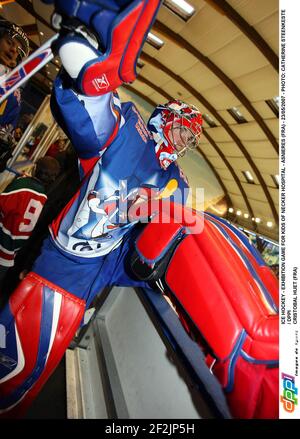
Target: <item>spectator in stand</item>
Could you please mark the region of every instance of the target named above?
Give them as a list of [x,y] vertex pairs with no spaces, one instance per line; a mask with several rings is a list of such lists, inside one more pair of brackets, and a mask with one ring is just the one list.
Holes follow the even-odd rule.
[[6,169],[8,160],[12,157],[14,149],[18,142],[22,136],[23,133],[21,129],[17,127],[14,131],[10,132],[2,127],[1,129],[0,127],[0,172],[2,172]]
[[22,129],[23,133],[31,122],[34,116],[34,114],[32,113],[23,113],[20,117],[18,124],[18,126]]
[[25,146],[29,148],[29,151],[28,149],[27,153],[29,156],[29,158],[31,158],[34,152],[39,144],[41,140],[41,138],[40,136],[36,136],[38,137],[34,138],[32,142],[27,142],[29,143]]
[[54,143],[50,145],[49,149],[47,151],[46,155],[52,157],[56,158],[57,154],[58,154],[63,151],[64,151],[66,143],[64,139],[62,138],[58,138]]
[[13,133],[15,142],[18,143],[21,138],[22,138],[23,132],[22,128],[20,127],[16,127],[16,128]]
[[17,251],[19,251],[31,234],[47,200],[47,191],[57,177],[60,171],[59,163],[53,157],[43,157],[38,160],[32,177],[22,176],[17,178],[11,183],[7,187],[0,195],[0,287],[9,268],[13,266]]
[[[0,18],[0,77],[4,76],[9,72],[25,57],[29,55],[29,41],[25,33],[21,27],[2,18]],[[0,104],[0,128],[8,130],[14,129],[19,118],[21,102],[21,94],[19,89],[18,89]]]
[[3,285],[0,297],[0,306],[5,303],[18,284],[32,268],[33,263],[40,253],[43,240],[46,238],[49,232],[49,225],[65,206],[69,200],[73,197],[78,189],[80,182],[78,163],[78,158],[71,145],[65,150],[58,154],[56,159],[60,165],[61,172],[47,192],[48,199],[33,231],[26,243],[17,254],[15,261],[14,267],[10,269],[5,279],[5,285]]

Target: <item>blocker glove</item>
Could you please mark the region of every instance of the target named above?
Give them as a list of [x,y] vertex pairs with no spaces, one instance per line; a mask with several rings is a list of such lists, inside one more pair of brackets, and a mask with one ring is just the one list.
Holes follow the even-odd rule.
[[55,11],[52,17],[52,26],[59,31],[60,37],[53,44],[53,50],[60,56],[63,66],[74,82],[74,86],[79,92],[89,96],[98,96],[112,91],[125,82],[132,82],[136,77],[136,63],[148,33],[154,21],[162,0],[68,0],[43,0],[44,3],[54,3]]

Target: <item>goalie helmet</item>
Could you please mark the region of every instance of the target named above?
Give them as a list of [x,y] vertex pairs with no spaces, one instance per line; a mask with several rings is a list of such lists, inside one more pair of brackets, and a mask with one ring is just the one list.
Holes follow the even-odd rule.
[[17,39],[17,40],[19,44],[18,49],[19,53],[17,62],[18,61],[19,62],[24,58],[28,56],[29,52],[29,41],[27,36],[23,29],[19,26],[15,24],[4,19],[0,19],[0,38],[7,34],[13,39]]
[[183,156],[188,150],[196,148],[200,142],[200,136],[202,132],[202,126],[203,122],[201,112],[194,106],[183,102],[179,100],[175,100],[158,106],[150,118],[148,126],[153,135],[153,137],[157,144],[156,153],[162,167],[165,169],[174,161]]

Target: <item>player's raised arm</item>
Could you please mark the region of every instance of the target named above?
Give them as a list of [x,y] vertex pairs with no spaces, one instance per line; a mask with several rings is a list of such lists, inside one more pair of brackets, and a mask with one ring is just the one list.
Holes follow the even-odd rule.
[[57,121],[71,140],[81,159],[90,159],[99,155],[99,152],[111,143],[115,137],[121,124],[121,112],[119,98],[111,93],[124,82],[132,82],[136,77],[136,62],[150,28],[154,20],[161,2],[160,0],[116,1],[109,1],[105,0],[89,3],[78,0],[67,1],[55,0],[55,11],[52,17],[53,26],[59,31],[60,36],[53,44],[53,50],[60,56],[64,71],[58,77],[56,81],[51,104],[53,112]]
[[160,6],[162,0],[118,0],[114,1],[100,0],[91,3],[80,0],[73,0],[66,2],[62,0],[55,0],[55,12],[52,18],[52,25],[59,30],[60,38],[54,42],[54,47],[60,57],[65,69],[73,80],[75,88],[83,94],[90,96],[98,96],[114,90],[124,82],[132,82],[136,77],[136,67],[137,59]]

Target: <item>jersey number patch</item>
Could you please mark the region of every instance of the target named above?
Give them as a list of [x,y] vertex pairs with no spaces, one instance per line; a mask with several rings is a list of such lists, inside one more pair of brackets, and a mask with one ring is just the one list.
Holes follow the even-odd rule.
[[21,222],[19,226],[19,231],[22,232],[31,232],[34,228],[41,212],[43,208],[43,204],[39,201],[32,198],[28,204],[28,205],[24,214],[24,222]]

